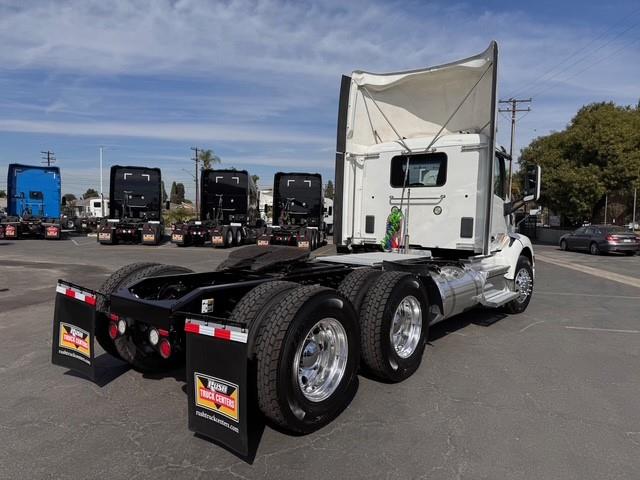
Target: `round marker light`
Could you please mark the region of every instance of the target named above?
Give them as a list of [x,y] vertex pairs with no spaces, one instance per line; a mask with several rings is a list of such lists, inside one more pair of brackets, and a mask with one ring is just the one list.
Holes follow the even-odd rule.
[[117,324],[117,328],[120,335],[124,335],[125,331],[126,331],[127,325],[124,319],[120,319]]
[[435,215],[440,215],[442,212],[442,208],[439,206],[435,206],[437,207],[434,207],[433,211]]
[[159,333],[157,329],[153,328],[152,327],[149,331],[149,342],[154,346],[158,345],[159,339]]
[[170,357],[172,349],[171,346],[170,342],[166,339],[163,338],[159,343],[159,351],[162,358],[167,359]]
[[110,322],[108,327],[108,331],[109,337],[113,340],[115,340],[118,336],[118,328],[115,322]]

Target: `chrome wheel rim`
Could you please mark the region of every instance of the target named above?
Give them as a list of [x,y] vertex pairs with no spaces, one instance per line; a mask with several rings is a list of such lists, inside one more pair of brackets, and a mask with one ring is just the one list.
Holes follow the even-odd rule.
[[301,392],[306,399],[312,402],[321,402],[330,397],[336,390],[345,372],[348,358],[348,343],[346,331],[340,322],[333,318],[326,318],[321,320],[310,329],[305,338],[298,348],[293,363],[293,370],[295,379]]
[[515,289],[517,293],[520,293],[516,299],[519,303],[524,303],[531,293],[533,286],[533,280],[530,273],[528,269],[522,267],[518,272],[515,279]]
[[395,311],[390,330],[390,340],[396,354],[401,358],[408,358],[414,353],[420,341],[422,328],[422,310],[420,302],[415,297],[410,295],[404,298],[399,304]]

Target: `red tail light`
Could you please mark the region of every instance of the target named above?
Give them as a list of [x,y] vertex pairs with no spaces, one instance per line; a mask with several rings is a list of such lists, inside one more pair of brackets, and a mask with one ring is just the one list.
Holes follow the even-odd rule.
[[118,337],[118,328],[116,323],[114,322],[110,322],[108,328],[108,333],[111,339],[114,340]]
[[170,343],[166,338],[162,338],[164,339],[161,339],[158,346],[160,355],[165,359],[169,358],[172,352],[172,348]]
[[613,242],[615,239],[615,237],[611,235],[608,235],[607,234],[606,239],[609,242]]

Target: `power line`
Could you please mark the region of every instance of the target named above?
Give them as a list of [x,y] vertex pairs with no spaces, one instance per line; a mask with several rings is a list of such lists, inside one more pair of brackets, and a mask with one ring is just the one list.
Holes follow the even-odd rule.
[[532,99],[533,98],[525,99],[510,98],[506,100],[499,100],[499,104],[507,104],[508,106],[502,109],[498,108],[498,112],[503,113],[501,112],[511,113],[511,134],[509,156],[510,154],[509,163],[509,195],[511,195],[512,183],[513,146],[514,148],[515,129],[517,112],[530,112],[532,108],[528,107],[525,109],[518,109],[518,103],[531,103]]
[[540,89],[532,95],[532,98],[535,98],[542,94],[547,92],[552,89],[557,87],[561,82],[565,82],[570,79],[586,71],[595,66],[603,61],[608,60],[615,56],[615,54],[639,41],[640,41],[640,38],[634,38],[630,42],[622,44],[619,48],[608,54],[595,60],[590,64],[579,70],[562,79],[557,83],[549,85],[545,88]]
[[45,155],[42,157],[43,161],[42,163],[46,162],[47,166],[51,166],[52,163],[55,163],[56,159],[54,155],[54,152],[50,151],[46,150],[48,151],[41,151],[41,154]]
[[[585,52],[587,48],[608,34],[620,25],[627,23],[628,19],[640,12],[640,8],[634,10],[621,21],[604,30],[602,33],[577,49],[547,70],[539,77],[526,84],[512,94],[511,97],[515,97],[525,91],[532,87],[540,82],[547,82],[572,66],[576,65],[603,48],[622,35],[639,24],[634,23],[622,31],[594,50],[589,51],[575,62],[566,67],[565,63],[580,54]],[[553,73],[551,77],[544,79],[558,67],[565,65],[565,67],[557,72]]]

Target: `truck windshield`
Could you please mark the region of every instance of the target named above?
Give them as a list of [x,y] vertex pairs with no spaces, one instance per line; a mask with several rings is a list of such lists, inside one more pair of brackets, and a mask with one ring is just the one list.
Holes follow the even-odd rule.
[[[433,154],[403,155],[393,157],[391,163],[391,169],[390,182],[392,187],[397,188],[402,188],[404,179],[406,178],[406,187],[438,187],[444,185],[446,181],[447,157],[445,153],[431,153]],[[406,170],[407,166],[407,158],[409,168],[408,175]]]

